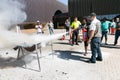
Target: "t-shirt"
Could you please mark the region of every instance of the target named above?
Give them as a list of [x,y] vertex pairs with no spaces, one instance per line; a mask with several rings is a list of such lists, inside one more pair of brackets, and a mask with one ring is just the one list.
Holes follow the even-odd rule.
[[71,28],[75,29],[80,28],[78,27],[82,24],[81,23],[80,21],[75,21],[73,22],[72,23]]
[[70,27],[70,22],[68,21],[69,22],[65,22],[66,27]]
[[116,28],[116,23],[114,22],[112,22],[110,26],[113,28]]
[[50,28],[54,28],[54,24],[51,22],[49,23],[48,24],[49,29]]
[[94,37],[101,37],[102,36],[101,33],[101,22],[97,19],[95,18],[91,23],[90,27],[89,28],[90,32],[91,30],[95,31]]
[[38,33],[42,33],[42,25],[36,25],[35,28],[36,28]]
[[110,21],[109,21],[102,22],[102,26],[101,24],[102,28],[102,31],[108,31],[109,29],[109,27],[111,23]]

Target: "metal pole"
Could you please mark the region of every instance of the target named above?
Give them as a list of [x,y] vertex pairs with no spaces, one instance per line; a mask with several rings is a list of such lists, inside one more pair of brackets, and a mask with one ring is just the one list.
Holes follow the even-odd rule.
[[38,50],[38,45],[36,43],[35,47],[37,56],[38,63],[39,71],[41,71],[40,60],[39,61],[39,57],[38,53],[39,55]]
[[[22,47],[20,47],[22,54],[22,56],[25,56],[24,52]],[[26,62],[24,60],[25,66],[26,69],[27,67]]]
[[53,42],[51,40],[51,45],[52,55],[54,58],[54,53],[53,46]]
[[23,57],[25,55],[22,47],[21,46],[21,50]]
[[18,50],[17,61],[20,57],[20,47],[18,47]]
[[40,49],[40,55],[42,58],[42,50],[41,43],[40,44],[39,43],[40,47],[39,51]]

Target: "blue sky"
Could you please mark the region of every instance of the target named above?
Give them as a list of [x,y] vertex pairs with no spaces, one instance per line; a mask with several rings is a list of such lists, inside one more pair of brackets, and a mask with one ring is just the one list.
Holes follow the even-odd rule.
[[58,0],[61,2],[67,5],[68,5],[68,0]]

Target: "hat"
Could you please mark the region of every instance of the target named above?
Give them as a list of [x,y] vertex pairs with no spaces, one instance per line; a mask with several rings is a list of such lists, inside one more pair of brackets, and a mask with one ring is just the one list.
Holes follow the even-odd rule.
[[96,16],[96,13],[92,13],[91,12],[90,17],[95,16]]
[[41,22],[39,21],[38,19],[37,23]]

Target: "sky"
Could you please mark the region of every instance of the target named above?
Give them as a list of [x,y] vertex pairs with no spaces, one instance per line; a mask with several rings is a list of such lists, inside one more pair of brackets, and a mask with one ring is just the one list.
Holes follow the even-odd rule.
[[68,0],[58,0],[61,2],[67,5],[68,5]]

